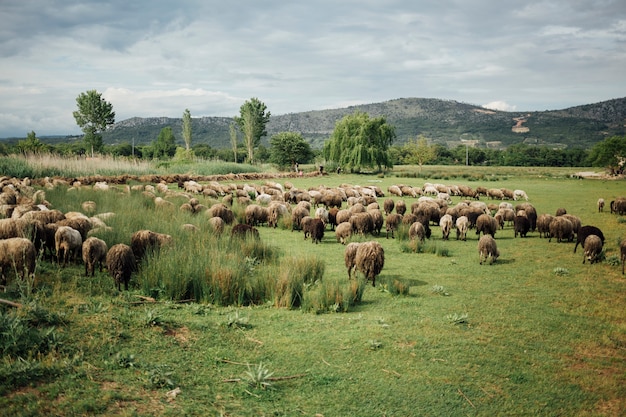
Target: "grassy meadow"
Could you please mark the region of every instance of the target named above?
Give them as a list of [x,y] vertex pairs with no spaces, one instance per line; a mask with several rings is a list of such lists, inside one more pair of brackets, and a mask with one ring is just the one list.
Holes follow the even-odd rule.
[[[328,228],[320,244],[313,244],[284,222],[275,229],[259,226],[260,240],[230,240],[228,230],[220,237],[211,232],[206,214],[191,215],[176,209],[188,199],[173,196],[174,209],[158,209],[151,198],[120,186],[104,192],[85,187],[69,191],[62,186],[45,192],[47,200],[60,211],[80,211],[82,201],[95,200],[98,213],[115,212],[105,223],[112,228],[96,234],[109,244],[130,243],[130,233],[143,228],[173,235],[174,244],[150,256],[132,280],[130,291],[118,292],[106,270],[87,279],[82,263],[63,268],[44,258],[38,261],[35,282],[11,282],[0,297],[23,305],[19,308],[1,305],[0,406],[6,416],[62,415],[175,416],[184,415],[271,416],[621,416],[626,408],[626,282],[619,264],[619,240],[626,238],[626,218],[609,213],[608,202],[626,194],[624,181],[571,179],[575,169],[494,167],[428,167],[419,173],[417,167],[399,167],[384,176],[342,174],[288,179],[297,188],[346,184],[386,188],[394,184],[422,185],[426,182],[525,190],[538,213],[554,213],[561,207],[605,232],[604,261],[595,264],[583,263],[582,249],[573,254],[574,243],[547,242],[535,232],[517,239],[509,225],[495,234],[501,257],[492,265],[479,263],[475,230],[469,230],[467,241],[442,241],[439,226],[431,226],[433,236],[416,250],[404,237],[366,236],[355,241],[377,239],[385,249],[385,265],[375,288],[361,280],[349,282],[343,260],[344,248]],[[199,230],[193,233],[180,230],[183,223],[195,224]],[[602,196],[608,203],[603,213],[598,212],[596,202]],[[199,195],[200,203],[209,206],[216,201]],[[244,207],[233,207],[239,220]],[[416,199],[404,197],[409,207]]]

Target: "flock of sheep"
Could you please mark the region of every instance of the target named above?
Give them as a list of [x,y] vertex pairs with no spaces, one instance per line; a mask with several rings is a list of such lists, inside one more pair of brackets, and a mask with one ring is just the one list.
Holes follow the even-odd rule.
[[[438,225],[445,241],[455,229],[457,240],[466,240],[468,231],[474,228],[478,237],[479,263],[494,263],[500,255],[495,238],[496,233],[508,224],[513,226],[515,237],[537,231],[540,237],[562,241],[576,241],[575,251],[580,243],[584,251],[583,261],[597,262],[602,252],[605,237],[597,227],[582,225],[579,218],[560,208],[555,215],[537,213],[524,191],[481,187],[455,186],[427,183],[422,186],[392,185],[385,191],[374,185],[362,187],[348,184],[332,187],[320,186],[301,190],[286,181],[284,185],[270,180],[261,185],[224,184],[213,181],[203,184],[192,181],[178,183],[179,190],[173,190],[165,183],[125,186],[124,192],[138,191],[153,200],[155,209],[168,208],[209,216],[208,224],[218,235],[231,225],[231,235],[259,236],[257,226],[277,227],[282,220],[314,243],[320,243],[328,229],[334,232],[337,241],[345,246],[344,257],[349,279],[357,269],[373,284],[385,265],[384,249],[375,239],[360,243],[350,241],[351,235],[379,236],[384,226],[387,239],[401,228],[407,228],[409,239],[423,241],[432,237],[431,225]],[[122,283],[127,290],[131,276],[148,250],[155,249],[171,242],[172,236],[147,230],[133,232],[130,246],[119,242],[108,249],[106,242],[93,235],[107,226],[105,222],[113,213],[92,214],[96,212],[95,202],[87,201],[82,204],[82,212],[62,212],[50,207],[45,198],[45,188],[63,185],[76,188],[81,184],[60,184],[48,179],[42,180],[38,190],[29,179],[0,178],[0,273],[4,283],[9,273],[16,272],[21,276],[33,274],[38,254],[42,253],[57,261],[61,267],[82,258],[85,266],[85,275],[93,275],[97,266],[101,272],[104,264],[120,291]],[[626,214],[626,198],[618,198],[610,203],[611,212]],[[169,196],[187,196],[187,201],[176,208]],[[620,244],[622,274],[626,257],[626,240]],[[238,222],[232,205],[236,203],[245,208]],[[92,187],[106,191],[110,186],[100,181]],[[200,194],[212,202],[209,206],[199,203]],[[461,197],[461,201],[453,205],[451,196]],[[194,231],[197,227],[186,223],[183,228]],[[604,210],[604,200],[599,199],[598,210]],[[416,199],[408,207],[406,202],[408,198]],[[489,203],[480,201],[482,195]]]

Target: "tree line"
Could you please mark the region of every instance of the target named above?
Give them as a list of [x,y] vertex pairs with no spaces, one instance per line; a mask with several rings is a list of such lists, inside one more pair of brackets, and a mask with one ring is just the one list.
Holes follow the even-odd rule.
[[517,143],[504,149],[494,149],[464,145],[453,148],[431,143],[427,137],[420,135],[402,145],[394,145],[395,129],[382,117],[372,118],[366,113],[356,111],[337,122],[334,130],[321,149],[313,149],[302,135],[296,132],[280,132],[269,138],[269,149],[261,144],[261,138],[267,135],[266,127],[271,115],[264,103],[257,98],[252,98],[241,105],[239,116],[233,118],[230,128],[231,149],[217,149],[205,144],[192,144],[191,112],[187,108],[183,113],[182,135],[185,147],[177,145],[172,127],[164,127],[150,145],[135,146],[128,142],[115,145],[104,145],[101,134],[116,121],[113,107],[94,89],[77,96],[77,110],[73,112],[74,118],[84,134],[83,139],[54,145],[42,142],[33,131],[13,145],[0,142],[0,154],[32,153],[52,153],[62,155],[86,155],[105,154],[122,157],[163,160],[170,159],[191,161],[196,158],[217,159],[229,162],[270,163],[281,169],[297,169],[298,164],[316,164],[329,170],[356,172],[380,172],[390,169],[395,165],[426,165],[543,166],[574,167],[581,166],[605,167],[615,173],[622,173],[626,159],[626,137],[614,136],[599,142],[590,149],[571,147],[561,149]]

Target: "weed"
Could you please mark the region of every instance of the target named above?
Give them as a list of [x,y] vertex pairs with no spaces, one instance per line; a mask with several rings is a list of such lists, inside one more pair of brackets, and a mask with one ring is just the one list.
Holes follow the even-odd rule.
[[619,256],[617,255],[611,255],[607,257],[605,257],[604,262],[609,265],[612,266],[617,266],[621,265],[621,261]]
[[227,320],[226,325],[227,327],[236,328],[246,328],[250,327],[248,317],[247,317],[240,315],[239,311],[235,311],[234,313],[229,314]]
[[431,288],[431,292],[434,294],[445,296],[449,296],[450,295],[443,286],[439,285],[435,285]]
[[270,379],[274,372],[270,372],[268,368],[261,363],[253,367],[249,363],[247,366],[247,371],[244,372],[244,376],[242,379],[246,380],[252,387],[259,389],[265,389],[272,388],[272,383]]
[[166,388],[170,389],[173,388],[177,385],[176,384],[173,377],[174,373],[168,365],[154,365],[149,369],[145,372],[147,379],[147,384],[150,389]]
[[377,350],[381,348],[382,348],[382,342],[379,341],[374,339],[370,339],[369,341],[368,339],[368,345],[369,349],[373,350]]
[[553,269],[553,273],[558,276],[562,276],[567,275],[569,274],[569,270],[567,268],[561,267],[556,267]]
[[114,358],[113,365],[118,368],[136,368],[138,365],[136,358],[134,354],[118,352]]
[[452,324],[466,324],[468,323],[468,319],[469,317],[467,313],[463,313],[459,314],[457,313],[453,313],[455,314],[447,314],[446,319]]
[[146,308],[145,312],[144,321],[144,326],[149,327],[157,326],[161,326],[165,323],[160,313],[155,309],[150,309]]

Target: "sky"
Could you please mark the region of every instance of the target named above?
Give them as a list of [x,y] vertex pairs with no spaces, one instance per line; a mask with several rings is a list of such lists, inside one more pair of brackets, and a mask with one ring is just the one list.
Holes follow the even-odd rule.
[[118,122],[132,117],[181,117],[186,108],[195,116],[237,116],[244,101],[257,97],[273,115],[344,107],[410,97],[447,99],[507,111],[557,110],[626,96],[626,2],[622,0],[556,0],[552,1],[466,0],[279,0],[238,1],[190,0],[165,1],[149,0],[78,1],[74,0],[0,0],[0,137],[24,137],[33,130],[37,136],[81,133],[71,113],[77,109],[76,97],[89,90],[96,90],[112,105]]

